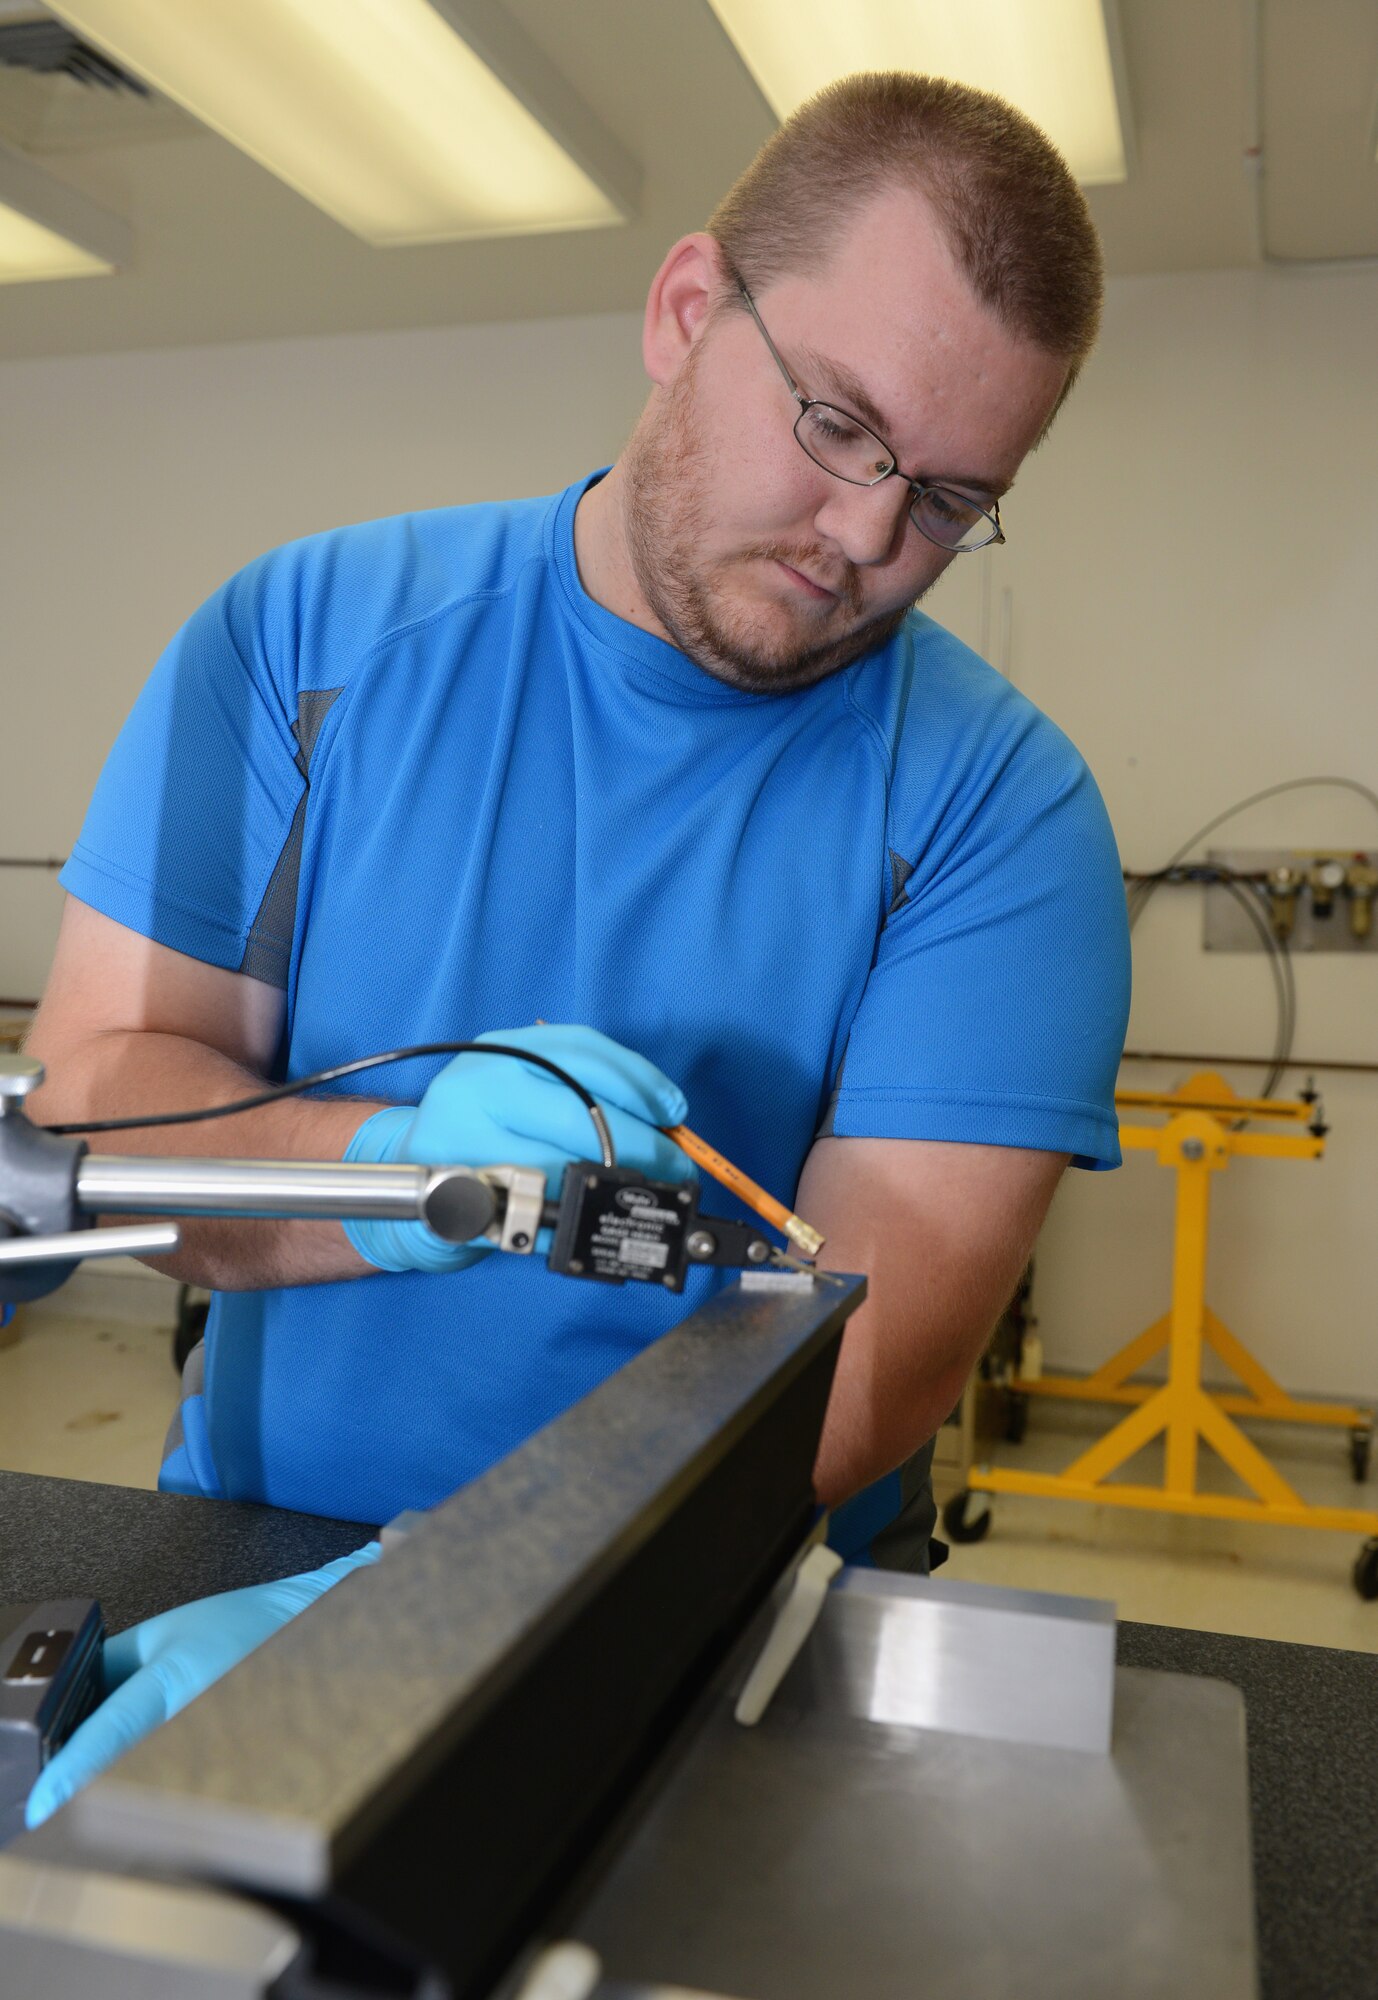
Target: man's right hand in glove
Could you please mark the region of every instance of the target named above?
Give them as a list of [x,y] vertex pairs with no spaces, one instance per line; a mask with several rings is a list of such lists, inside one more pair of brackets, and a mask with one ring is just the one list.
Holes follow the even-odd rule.
[[[546,1175],[549,1199],[557,1199],[566,1165],[596,1156],[597,1138],[588,1110],[575,1093],[548,1072],[498,1054],[466,1053],[453,1057],[431,1082],[418,1106],[389,1106],[365,1120],[344,1153],[347,1161],[483,1166],[505,1164],[538,1169]],[[607,1118],[619,1164],[655,1180],[692,1182],[696,1171],[686,1155],[656,1127],[683,1123],[688,1108],[682,1091],[645,1059],[589,1027],[544,1025],[509,1031],[491,1030],[476,1040],[529,1050],[566,1070],[594,1096]],[[356,1251],[379,1270],[441,1273],[461,1270],[494,1247],[482,1241],[461,1245],[447,1244],[422,1222],[350,1221],[343,1226]]]

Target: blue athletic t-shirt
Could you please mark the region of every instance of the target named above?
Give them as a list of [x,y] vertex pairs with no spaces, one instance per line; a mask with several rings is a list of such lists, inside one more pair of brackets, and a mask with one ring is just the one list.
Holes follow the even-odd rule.
[[[217,591],[170,644],[115,745],[62,882],[78,898],[167,947],[282,987],[287,1011],[277,1073],[290,1078],[379,1050],[550,1020],[587,1023],[644,1054],[685,1088],[691,1125],[760,1183],[788,1200],[818,1133],[991,1143],[1066,1152],[1092,1167],[1119,1161],[1113,1089],[1128,1004],[1126,915],[1116,846],[1094,780],[1064,735],[991,668],[918,611],[886,647],[809,690],[775,697],[735,691],[587,596],[573,560],[573,517],[588,480],[552,498],[439,510],[323,533],[265,555]],[[570,1405],[698,1304],[721,1278],[698,1271],[681,1298],[640,1283],[617,1288],[550,1275],[539,1258],[497,1255],[456,1276],[404,1274],[216,1297],[207,1329],[204,1391],[171,1484],[369,1523],[435,1504]],[[343,1094],[417,1102],[438,1060],[389,1065],[333,1086]],[[704,1206],[742,1214],[716,1187]]]

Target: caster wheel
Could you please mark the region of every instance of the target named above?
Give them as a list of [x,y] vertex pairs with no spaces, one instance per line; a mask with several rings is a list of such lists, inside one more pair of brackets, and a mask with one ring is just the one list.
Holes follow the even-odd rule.
[[1012,1389],[1006,1391],[1004,1433],[1006,1441],[1013,1444],[1022,1443],[1027,1430],[1029,1398],[1027,1393]]
[[[952,1541],[959,1544],[971,1544],[983,1540],[990,1530],[992,1515],[989,1501],[986,1495],[963,1490],[949,1500],[943,1510],[943,1525]],[[1378,1580],[1375,1580],[1374,1594],[1378,1596]]]
[[1349,1443],[1350,1461],[1353,1480],[1357,1483],[1364,1483],[1369,1476],[1372,1433],[1367,1427],[1357,1427],[1350,1431]]
[[1355,1588],[1360,1597],[1366,1601],[1378,1600],[1378,1539],[1372,1539],[1364,1544],[1355,1562],[1352,1575]]

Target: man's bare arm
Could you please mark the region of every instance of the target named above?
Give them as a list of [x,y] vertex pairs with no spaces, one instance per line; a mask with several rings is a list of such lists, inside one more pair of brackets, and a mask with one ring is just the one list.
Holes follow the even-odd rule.
[[827,1268],[865,1273],[869,1298],[847,1324],[815,1470],[819,1500],[834,1506],[899,1465],[935,1432],[959,1399],[967,1377],[1021,1276],[1067,1156],[999,1147],[885,1139],[827,1138],[816,1143],[804,1167],[795,1206],[827,1239],[820,1262]]
[[[69,898],[45,995],[27,1042],[27,1052],[45,1064],[49,1077],[27,1108],[38,1123],[70,1123],[224,1104],[263,1088],[283,1029],[283,996],[276,988],[171,951]],[[149,1261],[185,1281],[225,1290],[300,1284],[364,1275],[372,1268],[354,1251],[337,1222],[183,1221],[183,1247],[174,1257]],[[370,1100],[291,1099],[221,1120],[92,1136],[92,1151],[125,1154],[340,1159],[356,1127],[378,1106]]]

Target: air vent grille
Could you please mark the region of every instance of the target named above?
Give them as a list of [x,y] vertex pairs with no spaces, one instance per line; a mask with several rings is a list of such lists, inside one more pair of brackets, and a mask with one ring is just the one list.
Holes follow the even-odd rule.
[[0,23],[0,66],[31,71],[44,75],[65,75],[86,86],[147,97],[147,87],[62,24],[51,19]]

